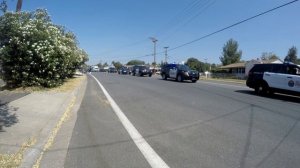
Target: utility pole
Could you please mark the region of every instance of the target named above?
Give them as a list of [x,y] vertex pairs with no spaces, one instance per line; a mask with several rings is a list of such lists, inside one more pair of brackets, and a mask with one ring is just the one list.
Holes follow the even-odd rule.
[[170,47],[164,47],[165,51],[165,63],[167,63],[168,53],[167,55],[168,49]]
[[156,70],[156,42],[159,40],[155,39],[157,38],[151,37],[150,38],[154,44],[154,54],[153,52],[154,60],[154,73]]
[[22,1],[24,0],[18,0],[16,8],[16,12],[20,12],[22,8]]
[[203,59],[205,60],[205,71],[207,71],[206,67],[207,65],[207,58]]

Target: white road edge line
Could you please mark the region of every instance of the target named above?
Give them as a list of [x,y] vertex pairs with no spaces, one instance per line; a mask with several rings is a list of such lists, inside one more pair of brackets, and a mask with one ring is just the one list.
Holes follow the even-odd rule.
[[106,97],[110,103],[112,108],[127,131],[138,148],[141,152],[152,168],[169,168],[169,167],[147,142],[134,126],[122,111],[120,108],[109,94],[102,84],[99,81],[96,77],[91,74],[90,74],[96,81],[102,90]]

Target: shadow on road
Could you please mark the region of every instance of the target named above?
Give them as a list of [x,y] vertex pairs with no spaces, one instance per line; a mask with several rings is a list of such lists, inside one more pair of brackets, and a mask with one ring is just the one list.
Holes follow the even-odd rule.
[[[276,93],[271,95],[265,96],[266,97],[272,99],[279,100],[287,102],[300,103],[300,97],[298,96],[296,96],[281,94]],[[256,95],[254,91],[248,90],[238,90],[234,92],[236,92],[246,94],[258,96],[260,95]]]
[[16,108],[8,106],[8,103],[2,103],[0,100],[0,124],[1,124],[5,127],[9,127],[17,123],[18,123],[18,119],[16,114],[14,113],[19,109],[17,108]]
[[169,82],[183,83],[191,83],[189,84],[194,83],[188,80],[185,80],[181,82],[177,81],[174,79],[169,79],[165,80],[161,78],[158,78],[158,80]]

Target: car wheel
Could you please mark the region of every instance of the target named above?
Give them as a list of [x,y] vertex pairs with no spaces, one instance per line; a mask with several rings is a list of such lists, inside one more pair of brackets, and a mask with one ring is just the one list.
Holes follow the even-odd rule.
[[176,79],[177,79],[178,82],[182,82],[183,80],[182,81],[182,76],[180,75],[178,75]]
[[196,80],[192,80],[192,83],[196,83],[198,81]]
[[149,74],[149,77],[153,76],[151,75],[153,74]]
[[167,78],[165,74],[162,74],[162,79],[166,80]]
[[269,92],[269,88],[267,84],[263,82],[259,84],[257,84],[259,85],[255,87],[255,90],[256,94],[261,95],[265,95]]

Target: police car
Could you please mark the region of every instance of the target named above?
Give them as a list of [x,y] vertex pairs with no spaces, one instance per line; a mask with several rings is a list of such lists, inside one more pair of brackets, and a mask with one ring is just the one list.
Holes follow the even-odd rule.
[[282,64],[256,64],[249,72],[248,78],[246,84],[249,87],[255,89],[256,93],[261,95],[276,92],[296,95],[300,95],[300,67],[297,65],[289,63],[284,63]]
[[164,80],[168,79],[169,78],[176,79],[176,80],[181,82],[184,80],[191,80],[194,84],[198,79],[199,81],[199,72],[194,70],[191,70],[187,65],[177,64],[166,64],[161,67],[161,75]]

